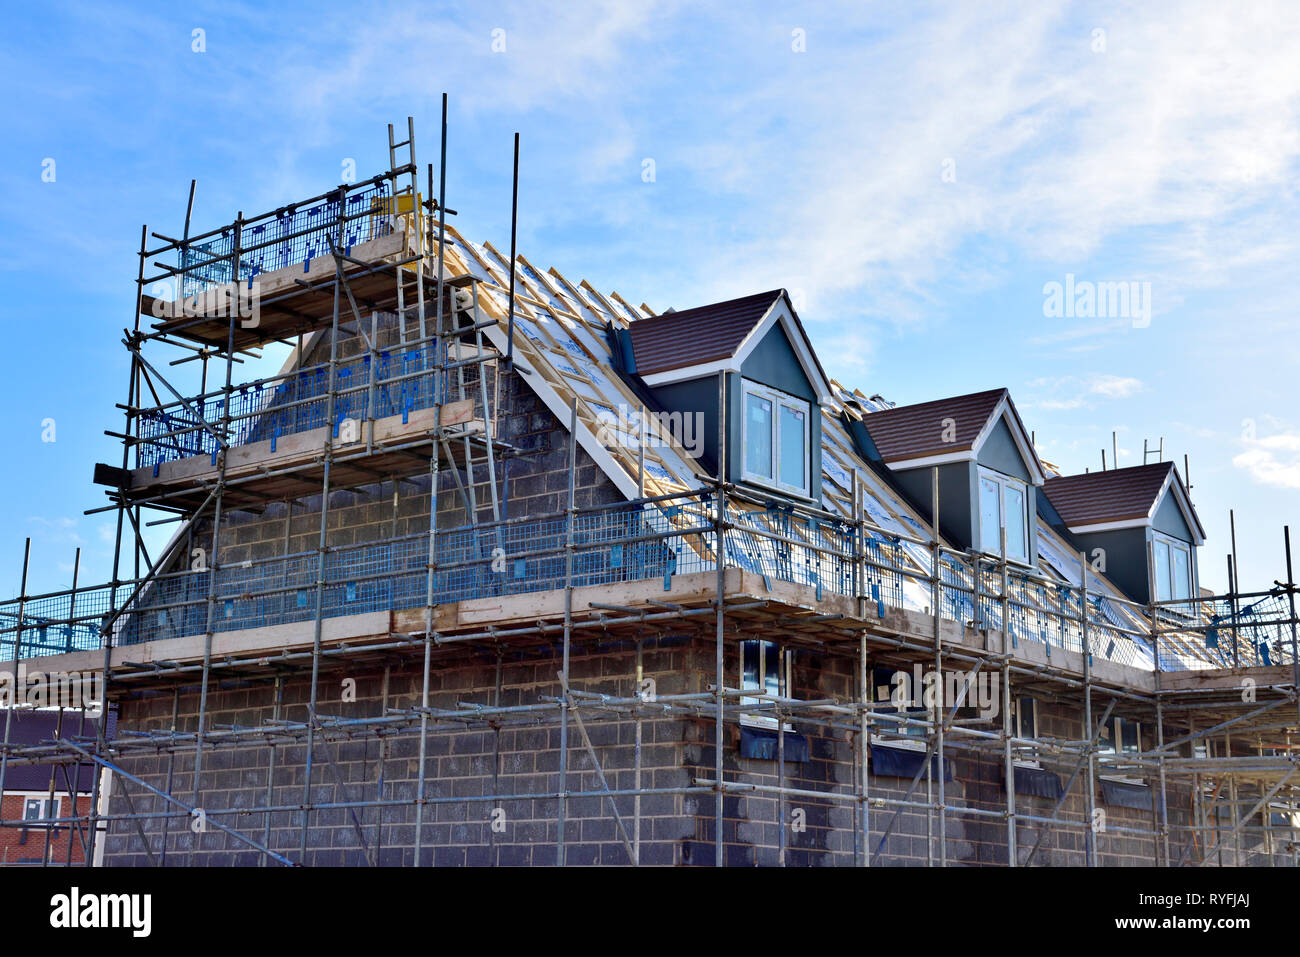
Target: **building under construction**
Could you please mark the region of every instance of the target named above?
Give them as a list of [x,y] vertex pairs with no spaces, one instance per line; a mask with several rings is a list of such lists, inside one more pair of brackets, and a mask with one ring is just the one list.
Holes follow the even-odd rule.
[[[50,594],[20,594],[0,610],[0,661],[13,674],[0,754],[0,795],[21,774],[35,801],[4,813],[0,833],[57,826],[85,864],[150,865],[1295,865],[1299,859],[1297,595],[1287,542],[1277,582],[1216,596],[1199,588],[1197,549],[1205,537],[1180,471],[1166,460],[1066,477],[1043,461],[1005,388],[900,407],[828,379],[784,289],[662,314],[516,256],[470,240],[447,221],[445,102],[440,183],[416,162],[413,124],[389,136],[390,169],[370,179],[203,232],[141,232],[124,414],[121,461],[94,466],[118,529],[112,581]],[[20,675],[96,675],[99,701],[20,700]],[[249,379],[240,370],[279,351],[288,355],[278,374]],[[10,861],[68,864],[40,839]],[[24,707],[61,717],[23,736]],[[174,534],[151,555],[145,529],[164,522]]]

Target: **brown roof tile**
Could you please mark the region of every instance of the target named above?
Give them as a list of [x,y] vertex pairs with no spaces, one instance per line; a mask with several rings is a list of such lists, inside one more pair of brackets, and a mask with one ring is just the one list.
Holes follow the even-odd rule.
[[1149,515],[1169,473],[1175,467],[1170,461],[1139,466],[1049,478],[1043,488],[1048,498],[1068,527],[1145,518]]
[[[970,450],[1001,399],[1009,391],[1005,388],[937,400],[870,413],[864,416],[862,421],[885,462],[889,463],[933,455]],[[945,419],[953,419],[954,442],[944,441]]]
[[628,326],[637,373],[642,376],[729,358],[734,354],[746,337],[762,319],[783,291],[773,290],[768,292],[666,314],[633,322]]

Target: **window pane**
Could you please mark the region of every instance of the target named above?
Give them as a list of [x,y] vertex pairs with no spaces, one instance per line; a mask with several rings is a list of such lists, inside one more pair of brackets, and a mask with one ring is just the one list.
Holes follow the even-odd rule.
[[1022,488],[1008,484],[1005,493],[1007,540],[1007,554],[1009,558],[1024,561],[1028,561],[1028,554],[1026,536],[1026,516],[1025,493]]
[[987,478],[980,478],[980,503],[981,547],[983,551],[995,554],[1000,553],[1000,526],[1001,522],[999,506],[1000,491],[998,483]]
[[1191,597],[1190,590],[1190,573],[1189,554],[1186,549],[1174,547],[1173,552],[1173,599],[1186,599]]
[[1156,568],[1155,575],[1157,590],[1157,600],[1167,600],[1171,599],[1170,585],[1169,545],[1164,542],[1156,542],[1154,547]]
[[1035,707],[1034,699],[1029,697],[1020,697],[1015,704],[1019,723],[1019,736],[1027,738],[1036,736]]
[[[760,641],[746,641],[741,643],[742,662],[741,667],[741,690],[760,690],[760,665],[761,645]],[[741,704],[755,704],[757,699],[750,697],[742,697]]]
[[[1015,736],[1023,738],[1037,738],[1037,727],[1035,719],[1035,702],[1033,698],[1025,696],[1011,699],[1012,719],[1012,730]],[[1016,752],[1019,759],[1027,761],[1034,761],[1038,759],[1037,750],[1033,748],[1027,749],[1018,748]]]
[[759,686],[759,665],[760,641],[747,641],[742,643],[742,690],[757,690]]
[[1138,753],[1139,749],[1138,725],[1134,722],[1127,720],[1119,719],[1121,734],[1121,753]]
[[771,642],[763,642],[764,664],[764,691],[769,694],[781,695],[780,678],[780,653],[776,644]]
[[805,444],[806,414],[802,411],[782,404],[780,411],[780,471],[779,478],[782,483],[802,489],[806,486],[805,471],[807,458]]
[[773,477],[772,455],[773,410],[771,401],[760,396],[746,393],[745,455],[745,468],[747,472],[769,479]]

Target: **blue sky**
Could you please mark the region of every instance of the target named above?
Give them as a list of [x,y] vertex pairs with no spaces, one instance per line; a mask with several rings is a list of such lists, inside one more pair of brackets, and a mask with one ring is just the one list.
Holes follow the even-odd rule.
[[[1300,8],[1293,4],[789,5],[591,3],[556,4],[283,4],[270,14],[255,4],[36,4],[9,11],[0,43],[4,136],[0,138],[0,317],[5,335],[0,485],[0,587],[17,594],[24,536],[33,537],[32,591],[67,587],[78,545],[87,584],[110,574],[112,516],[82,514],[104,500],[90,480],[94,461],[120,462],[120,446],[102,432],[121,429],[128,367],[120,331],[130,324],[140,224],[173,236],[181,229],[190,178],[197,178],[196,231],[326,191],[353,159],[362,178],[386,168],[386,124],[415,115],[419,163],[436,160],[440,93],[452,97],[447,199],[463,232],[508,247],[512,133],[521,132],[520,249],[535,263],[660,310],[787,286],[830,374],[901,403],[1007,385],[1046,458],[1068,473],[1097,467],[1116,430],[1122,465],[1140,464],[1144,437],[1190,465],[1193,494],[1210,537],[1201,553],[1202,583],[1223,587],[1229,508],[1235,508],[1243,585],[1264,586],[1283,575],[1281,525],[1300,531],[1300,359],[1294,291],[1300,242]],[[1150,290],[1151,320],[1045,316],[1046,284],[1122,281]]]

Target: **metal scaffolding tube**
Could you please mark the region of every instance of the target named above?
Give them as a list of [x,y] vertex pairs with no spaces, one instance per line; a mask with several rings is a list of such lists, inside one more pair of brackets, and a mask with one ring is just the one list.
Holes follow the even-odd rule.
[[[315,730],[318,723],[317,713],[324,611],[324,594],[328,553],[328,525],[333,443],[335,424],[335,394],[337,375],[340,305],[340,287],[346,284],[340,259],[335,254],[335,267],[339,283],[335,285],[329,341],[330,356],[326,411],[320,515],[318,533],[310,688],[307,712],[308,725],[303,786],[303,809],[299,845],[300,859],[306,861],[311,815],[309,807],[314,763]],[[346,185],[339,190],[340,215],[345,208]]]
[[718,374],[718,446],[714,509],[715,607],[715,667],[714,772],[714,866],[724,867],[723,748],[724,720],[725,653],[724,649],[725,627],[725,516],[728,468],[726,434],[727,410],[727,373],[721,370]]

